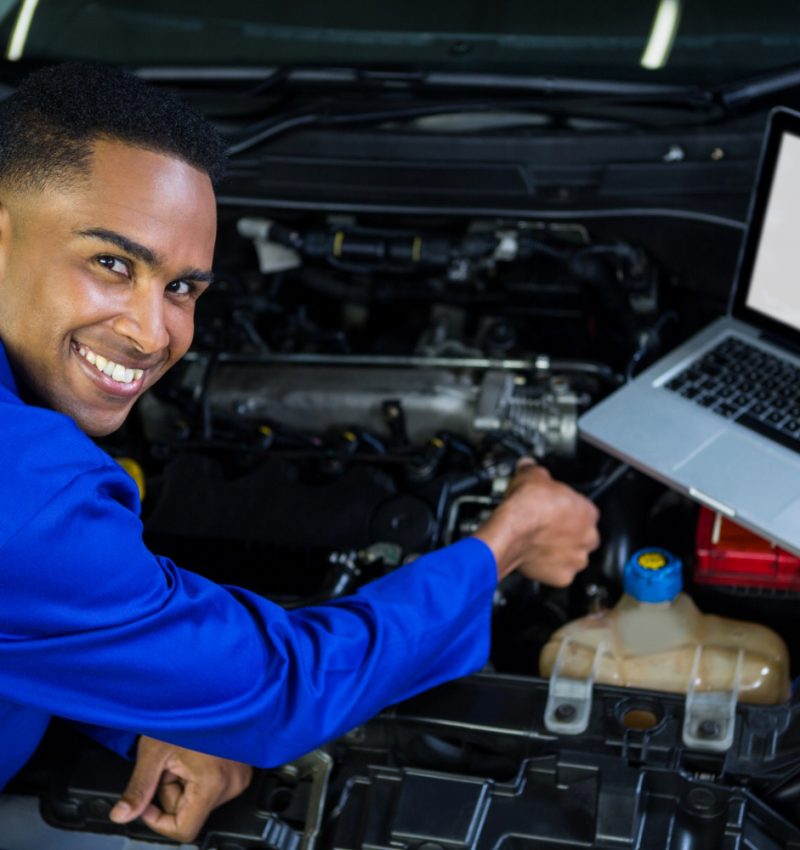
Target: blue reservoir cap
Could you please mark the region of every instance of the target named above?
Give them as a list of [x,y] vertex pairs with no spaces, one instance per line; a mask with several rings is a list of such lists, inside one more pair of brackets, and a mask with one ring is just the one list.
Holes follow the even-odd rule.
[[623,585],[625,593],[642,602],[658,603],[673,600],[682,589],[682,561],[666,550],[656,547],[651,547],[639,550],[630,557],[624,568]]

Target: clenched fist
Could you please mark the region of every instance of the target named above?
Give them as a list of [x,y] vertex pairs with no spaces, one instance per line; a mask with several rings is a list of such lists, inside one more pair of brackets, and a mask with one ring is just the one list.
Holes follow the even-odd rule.
[[195,838],[212,810],[243,792],[251,781],[252,769],[245,764],[200,753],[141,735],[138,744],[136,763],[131,778],[120,800],[110,812],[110,820],[119,823],[127,823],[139,817],[155,832],[177,841],[189,842]]
[[501,579],[516,569],[526,577],[557,587],[565,587],[571,583],[576,573],[587,565],[589,555],[599,544],[597,525],[599,514],[593,503],[566,485],[552,479],[548,471],[529,459],[522,459],[501,503],[474,536],[484,541],[493,550]]

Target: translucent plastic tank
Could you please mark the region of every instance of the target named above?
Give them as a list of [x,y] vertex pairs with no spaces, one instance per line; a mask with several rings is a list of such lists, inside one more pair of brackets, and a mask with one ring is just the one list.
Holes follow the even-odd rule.
[[571,622],[555,632],[541,653],[539,661],[541,676],[549,677],[558,658],[561,676],[587,680],[594,672],[594,682],[674,692],[687,692],[692,684],[697,691],[729,691],[738,688],[738,700],[749,703],[772,704],[787,700],[790,692],[788,651],[784,642],[774,631],[762,625],[700,613],[692,599],[682,592],[681,562],[665,550],[653,548],[636,552],[625,567],[624,594],[616,606]]

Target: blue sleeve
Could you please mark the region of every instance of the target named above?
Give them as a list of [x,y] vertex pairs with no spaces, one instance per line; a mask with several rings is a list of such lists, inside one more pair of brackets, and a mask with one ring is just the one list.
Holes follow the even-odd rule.
[[137,733],[84,723],[74,722],[74,726],[78,731],[126,759],[133,760],[136,755],[136,746],[139,737]]
[[79,722],[152,737],[261,766],[274,766],[297,756],[359,724],[393,702],[481,667],[488,654],[490,608],[497,575],[491,550],[473,538],[422,558],[363,588],[353,596],[329,604],[288,612],[246,590],[218,585],[151,554],[142,544],[140,520],[119,495],[121,475],[109,465],[76,476],[0,547],[0,597],[4,613],[0,633],[0,695]]

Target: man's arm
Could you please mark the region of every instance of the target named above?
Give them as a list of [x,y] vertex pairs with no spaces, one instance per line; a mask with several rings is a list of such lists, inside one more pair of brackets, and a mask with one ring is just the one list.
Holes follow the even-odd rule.
[[262,766],[281,764],[368,719],[388,704],[480,667],[488,655],[490,602],[497,577],[492,553],[482,541],[468,539],[397,570],[347,598],[323,606],[287,611],[244,589],[222,587],[150,554],[142,543],[140,522],[117,492],[128,485],[125,474],[109,465],[73,478],[0,547],[0,591],[4,600],[0,692],[37,709],[89,724],[136,732],[183,747]]

